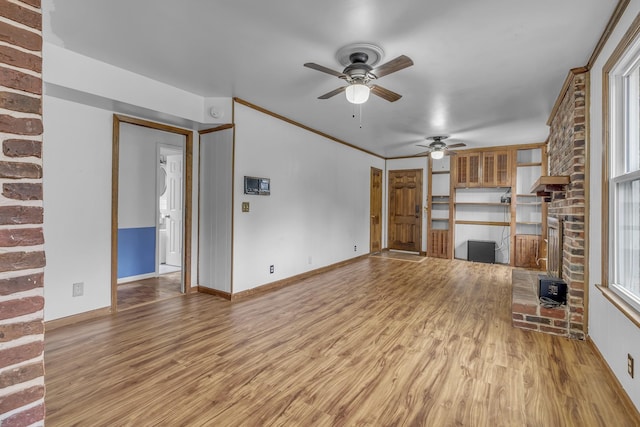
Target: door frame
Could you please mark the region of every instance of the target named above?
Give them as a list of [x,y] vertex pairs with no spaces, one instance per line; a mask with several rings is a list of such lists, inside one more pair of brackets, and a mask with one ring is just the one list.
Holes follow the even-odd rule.
[[111,313],[117,312],[117,305],[118,229],[119,168],[120,127],[122,123],[135,125],[185,136],[184,158],[185,166],[183,207],[184,211],[183,228],[183,262],[182,267],[183,293],[188,295],[191,291],[191,263],[192,221],[192,194],[193,154],[193,131],[168,125],[117,114],[113,114],[112,170],[112,196],[111,219]]

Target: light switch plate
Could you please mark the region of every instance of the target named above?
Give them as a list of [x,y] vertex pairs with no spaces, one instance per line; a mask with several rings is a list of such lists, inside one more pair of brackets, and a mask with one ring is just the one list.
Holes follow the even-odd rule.
[[242,202],[242,212],[249,212],[250,210],[250,206],[249,202]]

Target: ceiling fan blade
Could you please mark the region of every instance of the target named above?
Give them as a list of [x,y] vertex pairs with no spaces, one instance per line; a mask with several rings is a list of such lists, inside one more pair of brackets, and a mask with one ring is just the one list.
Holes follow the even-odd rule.
[[415,157],[428,155],[432,152],[430,151],[426,151],[424,152],[418,153],[412,156]]
[[370,73],[379,78],[389,74],[395,72],[413,65],[413,61],[408,57],[404,55],[402,55],[384,64],[373,69]]
[[443,150],[446,155],[454,156],[457,155],[457,152],[447,149],[445,149]]
[[390,102],[394,102],[400,99],[403,96],[387,89],[377,85],[373,85],[370,89],[373,94],[378,96]]
[[308,68],[309,68],[322,72],[341,78],[346,78],[346,75],[342,73],[328,68],[318,64],[312,63],[305,63],[304,66]]
[[447,148],[455,148],[464,147],[467,145],[464,143],[455,143],[457,144],[452,144],[447,146]]
[[345,90],[347,86],[343,86],[318,97],[318,99],[327,99],[332,97],[345,91]]

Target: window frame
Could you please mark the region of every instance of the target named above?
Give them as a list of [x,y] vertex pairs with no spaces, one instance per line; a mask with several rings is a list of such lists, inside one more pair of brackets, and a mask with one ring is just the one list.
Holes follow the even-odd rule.
[[[624,287],[615,283],[616,246],[616,223],[617,219],[616,186],[622,183],[636,181],[640,176],[640,170],[629,172],[623,169],[625,157],[619,150],[626,145],[629,133],[627,113],[631,107],[638,118],[637,126],[640,126],[640,106],[636,104],[630,107],[629,100],[628,96],[630,76],[635,72],[640,78],[640,14],[634,21],[608,60],[603,68],[603,96],[602,100],[603,128],[602,177],[602,278],[599,288],[607,298],[640,328],[640,295],[635,295]],[[636,85],[633,89],[640,95],[640,79],[632,83]],[[636,127],[634,138],[640,138],[640,133]]]

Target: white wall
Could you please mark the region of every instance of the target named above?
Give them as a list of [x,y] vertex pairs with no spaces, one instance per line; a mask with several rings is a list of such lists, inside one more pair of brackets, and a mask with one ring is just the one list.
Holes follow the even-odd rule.
[[[44,198],[45,213],[44,222],[45,246],[47,261],[45,272],[45,320],[50,320],[100,308],[110,306],[111,210],[111,180],[112,112],[81,105],[44,95],[43,102],[44,134],[43,138]],[[72,298],[72,284],[76,282],[84,282],[84,296]]]
[[182,149],[186,138],[182,135],[125,123],[121,123],[120,127],[119,194],[119,209],[118,228],[156,227],[158,204],[156,192],[157,186],[156,182],[159,166],[157,147],[161,144],[174,146]]
[[[369,216],[370,170],[371,166],[384,170],[384,160],[345,146],[237,103],[235,109],[236,138],[235,160],[233,293],[239,292],[355,257],[369,252]],[[271,178],[271,196],[243,195],[243,179],[244,175]],[[242,202],[250,202],[250,213],[241,212]],[[270,264],[275,266],[274,274],[269,273]]]
[[601,212],[602,200],[601,184],[602,158],[600,154],[602,149],[602,68],[640,10],[640,0],[631,0],[623,17],[619,22],[591,70],[590,147],[590,178],[589,239],[589,335],[638,409],[640,410],[640,376],[636,373],[636,378],[632,379],[627,373],[627,353],[631,354],[636,361],[640,361],[640,329],[630,321],[604,297],[595,285],[601,282],[601,272],[602,216]]
[[231,292],[231,267],[232,227],[233,129],[228,129],[207,134],[201,135],[200,140],[200,184],[199,239],[198,266],[199,264],[198,285],[229,293]]
[[[422,223],[421,250],[425,253],[427,249],[427,214],[424,208],[427,206],[428,180],[428,157],[414,157],[416,158],[398,159],[391,159],[386,161],[386,169],[384,186],[387,190],[386,194],[388,194],[388,189],[389,177],[388,172],[394,170],[399,170],[422,169],[423,173],[422,182],[422,207]],[[388,248],[388,235],[386,232],[388,228],[388,216],[386,212],[388,212],[388,195],[385,195],[384,203],[386,210],[384,217],[385,227],[385,234],[383,237],[383,247]]]

